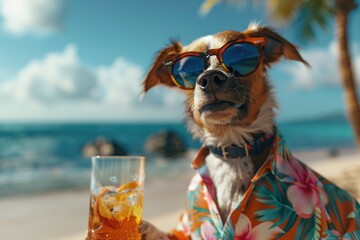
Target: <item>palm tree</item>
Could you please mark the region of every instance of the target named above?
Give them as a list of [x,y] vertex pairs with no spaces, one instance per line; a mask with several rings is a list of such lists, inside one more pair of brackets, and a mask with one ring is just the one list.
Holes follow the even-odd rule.
[[[348,43],[348,19],[349,15],[357,6],[355,0],[292,0],[288,1],[278,0],[266,0],[267,8],[271,17],[279,22],[291,22],[296,23],[299,30],[299,35],[308,40],[315,38],[315,28],[319,27],[323,29],[327,28],[330,20],[334,18],[336,23],[335,25],[336,29],[337,44],[339,55],[338,63],[339,61],[340,76],[344,90],[348,116],[350,122],[354,131],[357,145],[360,149],[360,105],[358,96],[356,91],[357,89]],[[217,3],[242,3],[246,0],[205,0],[201,8],[201,12],[205,14]]]

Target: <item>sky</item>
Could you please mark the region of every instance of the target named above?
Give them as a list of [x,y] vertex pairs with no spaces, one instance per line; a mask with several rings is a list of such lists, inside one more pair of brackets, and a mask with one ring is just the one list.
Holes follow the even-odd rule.
[[[272,67],[270,74],[280,106],[278,117],[280,121],[308,118],[334,113],[345,112],[344,97],[338,74],[336,41],[333,21],[327,31],[318,31],[316,40],[308,43],[299,39],[293,26],[279,26],[270,20],[263,5],[251,6],[218,5],[205,16],[200,13],[201,0],[176,1],[172,0],[135,0],[129,1],[103,0],[0,0],[0,122],[95,122],[99,121],[114,122],[181,122],[184,116],[183,95],[180,90],[161,87],[153,88],[142,100],[140,85],[157,52],[169,43],[170,39],[180,40],[184,46],[199,37],[229,29],[239,31],[245,30],[250,22],[255,21],[263,25],[275,27],[280,34],[299,47],[303,57],[311,64],[311,68],[303,67],[301,63],[284,60]],[[360,32],[355,30],[360,21],[360,14],[358,10],[351,14],[349,30],[351,50],[357,81],[360,84]]]

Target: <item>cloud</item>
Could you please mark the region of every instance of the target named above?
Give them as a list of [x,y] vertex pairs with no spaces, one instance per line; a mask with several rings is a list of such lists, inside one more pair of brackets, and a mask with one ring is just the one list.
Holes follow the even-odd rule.
[[0,85],[0,91],[3,98],[11,99],[19,101],[35,101],[41,103],[48,103],[55,102],[60,100],[93,99],[97,98],[95,90],[98,83],[96,73],[93,69],[89,68],[80,62],[77,55],[76,47],[73,45],[68,45],[62,53],[51,53],[41,60],[34,60],[28,63],[11,81],[7,81]]
[[44,58],[32,60],[21,69],[15,76],[4,81],[0,82],[0,100],[2,104],[0,111],[0,119],[51,119],[55,120],[78,119],[85,120],[98,119],[102,120],[131,119],[147,120],[152,119],[181,119],[184,97],[175,91],[159,87],[152,90],[145,96],[144,100],[140,102],[141,88],[141,83],[145,74],[143,69],[136,64],[128,61],[122,57],[116,58],[112,64],[100,66],[91,66],[85,63],[79,58],[76,46],[70,44],[62,51],[47,54]]
[[143,75],[143,71],[141,67],[133,63],[129,62],[123,58],[120,57],[115,60],[113,64],[109,66],[104,66],[100,67],[96,70],[96,74],[98,79],[98,87],[100,96],[102,101],[123,103],[126,107],[135,103],[139,100],[140,92],[140,87]]
[[[336,42],[332,42],[325,48],[321,48],[310,50],[301,51],[302,56],[308,61],[312,68],[308,68],[303,65],[298,64],[291,66],[287,65],[286,68],[282,67],[283,71],[289,74],[294,81],[295,87],[300,88],[308,88],[306,89],[314,88],[322,86],[331,86],[335,87],[340,86],[341,82],[340,77],[338,62],[338,51]],[[355,44],[353,47],[352,56],[354,73],[357,81],[360,85],[360,52],[357,46]]]
[[64,16],[65,6],[64,0],[0,0],[0,14],[3,19],[3,25],[4,29],[15,35],[22,35],[26,33],[47,34],[55,32],[61,29],[63,25],[63,20]]

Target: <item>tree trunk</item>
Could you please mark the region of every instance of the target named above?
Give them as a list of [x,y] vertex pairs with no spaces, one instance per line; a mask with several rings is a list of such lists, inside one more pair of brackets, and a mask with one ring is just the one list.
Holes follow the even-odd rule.
[[347,29],[348,23],[348,15],[352,9],[345,7],[346,3],[344,2],[350,2],[345,0],[337,0],[336,21],[338,43],[340,75],[344,89],[348,115],[349,120],[353,128],[357,146],[360,150],[360,107],[359,100],[357,94],[357,89],[350,55],[348,45]]

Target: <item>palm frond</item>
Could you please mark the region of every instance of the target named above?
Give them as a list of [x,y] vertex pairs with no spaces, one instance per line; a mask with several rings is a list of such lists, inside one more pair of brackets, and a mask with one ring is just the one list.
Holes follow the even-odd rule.
[[200,7],[200,13],[201,15],[205,15],[208,14],[215,5],[221,2],[224,2],[221,0],[204,0],[204,1]]
[[283,23],[288,21],[292,19],[303,2],[303,0],[293,0],[289,1],[277,0],[268,0],[267,3],[267,9],[269,13],[272,18],[280,23]]
[[317,28],[319,28],[326,31],[328,26],[329,26],[329,22],[333,17],[335,13],[335,1],[323,0],[308,0],[303,2],[303,3],[298,10],[293,22],[293,24],[298,30],[299,28],[298,34],[301,39],[306,40],[313,40],[316,36],[316,32]]
[[201,15],[205,15],[209,13],[214,7],[215,5],[220,4],[239,5],[245,5],[251,2],[255,5],[259,4],[261,0],[252,0],[254,1],[246,0],[204,0],[199,10]]

